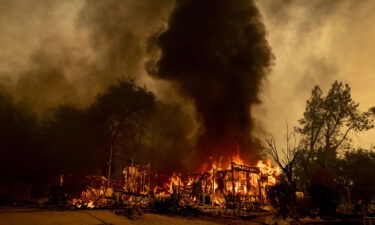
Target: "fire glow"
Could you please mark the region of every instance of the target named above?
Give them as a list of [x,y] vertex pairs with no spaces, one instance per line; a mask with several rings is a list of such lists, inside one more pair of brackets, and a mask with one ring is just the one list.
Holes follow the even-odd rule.
[[[90,187],[83,192],[81,196],[72,200],[72,205],[78,208],[97,208],[106,206],[111,203],[110,198],[112,197],[117,204],[145,205],[152,199],[162,199],[173,198],[178,199],[179,204],[196,206],[201,205],[210,205],[213,207],[227,207],[228,202],[235,199],[243,203],[268,205],[266,195],[268,188],[276,184],[281,171],[269,161],[260,160],[256,165],[251,166],[244,162],[238,152],[230,159],[229,163],[225,163],[222,156],[217,162],[211,156],[202,168],[207,168],[196,173],[184,174],[174,171],[169,177],[164,174],[152,173],[150,165],[143,166],[131,164],[123,169],[123,175],[119,183],[113,180],[110,186],[102,185],[98,188]],[[106,183],[107,179],[103,178],[102,184]]]
[[[272,165],[271,161],[267,160],[268,161],[259,160],[255,166],[251,166],[244,162],[238,154],[236,153],[229,163],[222,164],[222,156],[218,162],[214,161],[212,157],[208,160],[210,163],[206,163],[205,167],[210,164],[210,168],[197,174],[189,175],[184,175],[174,172],[165,186],[167,187],[165,191],[162,191],[156,194],[163,196],[181,192],[181,190],[191,189],[194,196],[194,190],[199,188],[202,193],[207,193],[213,195],[216,200],[218,196],[231,195],[238,195],[245,198],[249,201],[265,201],[266,192],[269,187],[275,185],[281,172],[278,168]],[[216,202],[222,205],[222,203]]]

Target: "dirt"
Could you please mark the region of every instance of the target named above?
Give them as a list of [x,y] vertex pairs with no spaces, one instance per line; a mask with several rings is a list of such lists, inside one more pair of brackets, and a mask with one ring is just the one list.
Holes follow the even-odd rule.
[[0,225],[107,225],[111,224],[116,225],[190,225],[219,225],[226,224],[230,225],[241,224],[262,224],[260,220],[252,220],[252,221],[226,217],[228,218],[216,217],[206,217],[201,216],[197,217],[190,217],[174,216],[151,214],[147,213],[134,220],[121,215],[117,215],[113,212],[109,210],[63,210],[51,209],[29,208],[11,208],[0,208]]

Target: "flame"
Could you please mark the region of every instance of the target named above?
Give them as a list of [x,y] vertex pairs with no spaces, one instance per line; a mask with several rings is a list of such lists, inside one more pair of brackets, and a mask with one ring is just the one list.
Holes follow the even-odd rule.
[[179,189],[179,188],[184,186],[184,185],[180,177],[180,175],[179,177],[175,171],[169,179],[169,183],[168,185],[169,189],[169,193],[174,193],[175,190]]
[[[239,147],[237,145],[236,150],[236,152],[234,156],[232,157],[231,162],[234,163],[242,165],[246,165],[246,163],[241,159]],[[229,167],[228,169],[230,169]]]
[[[150,187],[152,186],[146,186],[145,190],[139,190],[133,184],[137,182],[140,176],[144,182],[146,177],[141,173],[133,173],[133,166],[124,173],[125,179],[124,190],[135,192],[136,191],[147,194],[149,190],[153,190],[154,196],[164,198],[170,197],[173,193],[181,197],[182,204],[202,204],[202,193],[205,196],[209,195],[213,206],[224,206],[227,200],[226,197],[233,195],[242,199],[240,201],[255,202],[260,202],[264,203],[266,200],[266,193],[269,187],[277,184],[279,175],[281,174],[281,170],[277,167],[269,160],[260,160],[254,166],[247,163],[241,158],[239,148],[230,159],[224,159],[221,156],[217,162],[211,156],[205,163],[205,170],[197,174],[183,176],[179,173],[173,172],[167,181],[161,183],[165,185]],[[97,208],[105,205],[109,203],[108,198],[113,195],[113,189],[102,186],[98,188],[89,188],[81,194],[81,198],[76,198],[71,201],[72,205],[78,208]],[[133,204],[138,204],[134,197],[127,197],[121,196],[122,201],[129,201]]]
[[260,170],[261,174],[264,174],[262,175],[268,178],[267,183],[271,186],[275,185],[277,182],[277,177],[281,174],[281,170],[278,167],[274,166],[270,160],[265,161],[261,160],[259,162],[258,160],[257,166]]
[[[223,159],[221,156],[218,161],[215,161],[213,157],[209,158],[202,168],[206,168],[206,171],[195,177],[189,177],[184,179],[175,172],[171,175],[167,184],[165,185],[167,188],[162,194],[163,196],[174,193],[179,193],[183,189],[191,189],[200,182],[202,193],[211,194],[212,204],[219,205],[223,205],[224,200],[224,194],[237,194],[245,197],[250,201],[260,201],[260,199],[265,199],[266,193],[269,187],[277,184],[279,176],[281,172],[270,160],[265,161],[263,160],[258,161],[257,164],[252,166],[248,164],[241,158],[239,150],[238,148],[236,152],[231,158],[229,165],[223,164]],[[193,196],[191,200],[196,201],[197,196]],[[210,164],[210,168],[206,166]]]
[[[259,194],[265,196],[268,187],[276,185],[278,181],[278,177],[281,173],[281,171],[278,167],[274,166],[270,160],[265,161],[261,160],[257,162],[256,166],[252,166],[248,164],[241,158],[240,153],[237,147],[236,152],[231,159],[231,164],[226,167],[226,171],[231,171],[233,173],[232,177],[225,176],[224,179],[226,181],[224,185],[224,192],[235,193],[246,195],[255,195]],[[212,185],[214,194],[218,191],[218,182],[215,182],[215,171],[224,171],[221,166],[221,162],[219,163],[214,162],[210,171],[211,175],[214,179]],[[242,171],[232,171],[232,165],[243,166],[250,168],[250,167],[259,169],[259,173],[250,173]]]
[[90,200],[89,201],[87,205],[87,208],[91,208],[89,209],[95,208],[95,206],[94,201]]

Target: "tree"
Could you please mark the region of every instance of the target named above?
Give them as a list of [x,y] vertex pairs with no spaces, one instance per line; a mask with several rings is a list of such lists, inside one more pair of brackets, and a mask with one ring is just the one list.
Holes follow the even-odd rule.
[[154,96],[150,91],[145,88],[140,87],[135,84],[134,80],[128,79],[122,79],[110,86],[105,92],[98,95],[93,103],[90,107],[90,111],[94,114],[98,121],[102,124],[107,136],[107,145],[110,155],[108,165],[108,184],[111,176],[112,159],[113,155],[113,149],[116,148],[121,138],[126,137],[132,137],[132,131],[138,124],[143,122],[154,110]]
[[286,142],[286,147],[281,149],[282,156],[280,155],[279,150],[274,139],[275,138],[266,139],[267,145],[268,146],[267,151],[272,157],[275,162],[283,172],[283,174],[285,177],[285,181],[283,181],[269,191],[271,202],[282,216],[288,215],[295,218],[296,208],[296,190],[297,192],[296,178],[294,173],[299,154],[301,153],[300,149],[302,145],[301,140],[297,140],[295,132],[290,133],[288,125],[287,123]]
[[373,108],[366,112],[361,112],[358,108],[359,104],[352,99],[350,85],[335,81],[325,97],[319,86],[314,87],[310,98],[307,102],[303,118],[299,122],[299,126],[294,129],[302,138],[302,144],[303,144],[297,166],[297,170],[300,187],[308,194],[312,203],[314,203],[318,210],[322,214],[333,214],[339,202],[338,179],[338,153],[339,149],[348,148],[351,142],[350,133],[357,133],[374,128]]
[[310,197],[311,202],[320,215],[325,216],[330,216],[335,215],[337,206],[338,206],[340,198],[340,190],[339,185],[331,171],[324,168],[320,168],[315,171],[313,177],[312,177],[308,187],[308,193]]
[[[14,102],[12,98],[6,93],[0,92],[0,200],[3,196],[6,199],[21,197],[31,197],[24,190],[19,190],[40,181],[38,179],[43,179],[44,175],[48,173],[48,170],[45,170],[43,163],[36,163],[40,161],[46,160],[45,159],[40,148],[41,132],[40,122],[36,114],[30,109],[29,105],[22,102]],[[34,194],[39,195],[42,189]],[[17,197],[16,192],[19,192]]]
[[347,189],[348,197],[347,199],[349,203],[354,205],[357,213],[360,209],[365,213],[369,212],[368,211],[368,207],[370,203],[375,197],[375,181],[374,177],[375,171],[375,154],[374,150],[369,150],[359,149],[354,151],[347,151],[342,159],[339,160],[339,168],[341,181]]
[[122,137],[118,144],[118,148],[114,158],[114,164],[120,165],[130,159],[134,159],[138,163],[146,164],[151,163],[153,171],[160,171],[183,170],[194,166],[191,162],[191,157],[193,157],[193,142],[189,137],[193,131],[192,118],[181,110],[179,106],[164,103],[160,101],[155,101],[155,111],[143,121],[134,125],[131,130],[131,136],[127,135]]
[[273,159],[279,167],[283,172],[286,178],[286,181],[292,186],[295,182],[294,167],[297,162],[298,157],[301,152],[300,151],[302,144],[301,140],[297,140],[296,134],[294,132],[290,133],[287,124],[286,143],[286,148],[282,148],[281,151],[282,155],[280,155],[279,150],[274,139],[275,138],[266,139],[267,145],[267,153],[270,154]]
[[98,170],[103,170],[103,165],[105,165],[105,161],[103,160],[106,155],[103,151],[104,141],[104,135],[101,125],[84,109],[79,109],[76,107],[69,105],[62,105],[54,109],[50,110],[43,121],[44,125],[44,133],[43,137],[44,149],[48,149],[46,153],[48,157],[49,170],[58,176],[62,173],[71,173],[84,175],[89,174],[96,174]]
[[294,205],[295,199],[295,190],[293,190],[289,184],[284,181],[281,182],[273,186],[271,186],[267,192],[267,196],[270,203],[272,205],[279,215],[285,218],[289,217],[296,218],[295,211],[295,202]]
[[[0,91],[0,200],[29,199],[33,197],[40,197],[47,194],[50,187],[54,185],[60,173],[71,173],[77,175],[102,174],[100,170],[105,169],[107,152],[102,150],[110,150],[111,154],[113,149],[118,148],[120,141],[125,147],[133,144],[132,140],[142,136],[140,132],[145,130],[146,121],[150,121],[155,105],[153,94],[146,89],[135,85],[134,81],[124,79],[117,82],[96,97],[95,101],[87,108],[79,108],[69,105],[63,105],[39,115],[32,111],[28,104],[21,102],[14,102],[10,96]],[[112,167],[112,155],[108,166]],[[111,169],[109,167],[109,177]]]
[[314,87],[310,98],[307,102],[303,118],[299,122],[300,126],[295,129],[303,138],[304,148],[301,165],[306,176],[311,178],[313,175],[313,166],[311,166],[312,161],[316,162],[319,167],[328,168],[332,166],[336,158],[338,149],[344,144],[348,144],[350,140],[349,136],[350,132],[359,132],[368,130],[374,127],[374,119],[370,116],[371,109],[367,112],[361,112],[358,108],[359,104],[352,99],[350,86],[341,82],[335,81],[332,85],[326,96],[324,96],[319,86]]

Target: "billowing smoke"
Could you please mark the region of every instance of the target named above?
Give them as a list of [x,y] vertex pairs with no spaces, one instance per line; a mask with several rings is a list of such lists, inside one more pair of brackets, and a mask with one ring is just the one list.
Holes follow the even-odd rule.
[[141,77],[144,69],[144,61],[147,39],[150,33],[154,32],[166,19],[171,7],[173,6],[173,0],[126,0],[128,1],[116,0],[103,1],[99,0],[86,0],[84,6],[78,16],[78,27],[88,33],[90,46],[96,53],[96,69],[92,73],[96,80],[94,81],[107,85],[120,76]]
[[98,93],[102,91],[117,79],[121,77],[135,77],[143,86],[144,63],[147,39],[149,35],[160,27],[166,19],[173,5],[173,0],[129,0],[125,1],[117,0],[100,1],[96,0],[68,0],[61,2],[53,2],[46,0],[36,0],[31,3],[20,0],[2,0],[0,10],[0,25],[4,28],[0,30],[0,86],[13,95],[16,100],[24,100],[32,103],[33,109],[41,112],[48,108],[55,107],[61,104],[72,104],[82,106],[89,104]]
[[158,34],[151,38],[150,50],[153,55],[148,63],[148,72],[155,77],[172,81],[177,86],[181,93],[194,101],[201,126],[201,133],[198,139],[197,149],[201,159],[206,160],[211,156],[217,159],[221,156],[228,160],[236,154],[237,149],[241,150],[241,154],[251,156],[246,158],[255,160],[257,155],[252,145],[250,134],[252,129],[251,106],[259,102],[258,95],[262,81],[272,65],[273,57],[270,47],[266,39],[266,29],[262,22],[262,18],[253,1],[245,0],[207,0],[203,1],[189,0],[177,0],[176,6],[170,17],[168,27],[164,32]]

